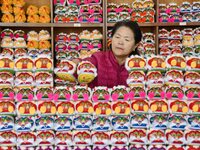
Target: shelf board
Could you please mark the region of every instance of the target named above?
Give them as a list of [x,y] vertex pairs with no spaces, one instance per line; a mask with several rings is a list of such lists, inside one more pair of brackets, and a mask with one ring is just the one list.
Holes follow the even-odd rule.
[[[139,23],[139,26],[144,27],[152,27],[159,26],[157,27],[162,26],[200,26],[200,22],[179,22],[175,23]],[[115,23],[107,23],[107,27],[113,27]]]
[[[0,27],[102,27],[105,25],[102,23],[0,23]],[[200,22],[180,22],[178,23],[139,23],[139,26],[144,27],[166,26],[200,26]],[[107,27],[113,27],[115,23],[107,23]]]
[[102,23],[0,23],[0,27],[102,27],[105,25]]
[[158,23],[158,26],[200,26],[200,22],[178,22],[176,23]]
[[102,23],[52,23],[52,26],[55,27],[102,27],[105,25]]
[[51,27],[52,26],[51,23],[0,23],[0,27]]
[[[148,26],[152,27],[157,26],[158,23],[139,23],[138,22],[139,26],[144,27],[150,27]],[[113,27],[115,23],[107,23],[107,27]]]

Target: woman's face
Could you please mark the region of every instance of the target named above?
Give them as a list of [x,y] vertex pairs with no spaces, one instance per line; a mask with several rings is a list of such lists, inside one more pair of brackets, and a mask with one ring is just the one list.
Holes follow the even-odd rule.
[[133,31],[129,28],[124,26],[121,26],[121,27],[117,29],[117,30],[113,36],[112,41],[112,50],[115,56],[118,57],[123,57],[121,58],[125,57],[129,56],[129,55],[133,50],[134,48],[135,50],[135,42],[134,35]]

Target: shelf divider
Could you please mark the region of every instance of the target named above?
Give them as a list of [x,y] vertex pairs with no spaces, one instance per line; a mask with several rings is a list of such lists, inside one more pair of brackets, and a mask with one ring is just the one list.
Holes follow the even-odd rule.
[[1,21],[0,26],[1,27],[51,27],[52,25],[52,23],[2,23]]

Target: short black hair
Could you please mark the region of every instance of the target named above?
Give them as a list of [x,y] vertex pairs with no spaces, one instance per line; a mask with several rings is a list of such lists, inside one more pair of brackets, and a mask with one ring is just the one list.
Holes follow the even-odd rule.
[[[140,28],[137,22],[135,22],[130,20],[126,20],[124,21],[120,21],[116,23],[113,27],[111,37],[113,37],[116,32],[119,28],[123,26],[126,27],[130,28],[132,31],[134,35],[135,44],[137,44],[141,41],[142,37],[142,33]],[[137,49],[130,54],[132,55],[139,54]]]

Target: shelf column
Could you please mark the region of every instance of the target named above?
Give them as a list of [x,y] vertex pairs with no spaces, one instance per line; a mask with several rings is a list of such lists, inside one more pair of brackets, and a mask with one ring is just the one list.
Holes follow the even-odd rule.
[[103,51],[107,50],[107,0],[103,0]]
[[159,37],[158,39],[159,28],[160,27],[156,26],[156,30],[155,41],[156,55],[160,54],[159,53]]
[[50,8],[51,12],[51,23],[54,23],[54,5],[53,0],[50,0],[50,4],[51,4]]

